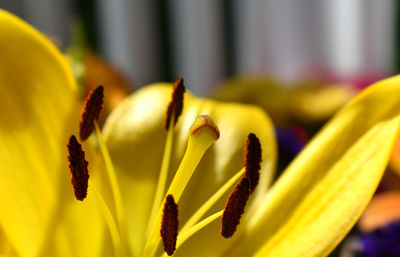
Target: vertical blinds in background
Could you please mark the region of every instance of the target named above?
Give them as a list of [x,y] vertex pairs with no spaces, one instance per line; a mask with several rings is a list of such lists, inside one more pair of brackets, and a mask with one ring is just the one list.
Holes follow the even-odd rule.
[[[207,0],[173,0],[165,1],[143,0],[90,0],[93,23],[95,27],[97,48],[104,57],[121,69],[139,86],[162,80],[173,80],[178,76],[183,75],[187,85],[191,91],[201,95],[205,94],[217,83],[229,75],[246,74],[271,74],[285,80],[295,80],[311,73],[320,73],[344,80],[351,80],[355,77],[366,76],[384,76],[394,72],[396,50],[396,0],[377,1],[373,0],[283,0],[279,1],[269,0],[225,0],[221,1]],[[22,17],[44,32],[57,39],[61,47],[66,47],[70,41],[69,26],[74,17],[80,14],[80,0],[0,0],[0,7],[11,11]]]

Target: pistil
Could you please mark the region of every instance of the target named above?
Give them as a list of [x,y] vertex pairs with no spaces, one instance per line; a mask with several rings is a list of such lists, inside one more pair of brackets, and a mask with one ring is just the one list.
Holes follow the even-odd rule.
[[[208,115],[199,115],[193,124],[190,130],[187,148],[181,163],[175,175],[167,192],[167,195],[173,195],[176,202],[178,202],[194,171],[207,149],[211,146],[213,142],[219,138],[220,133],[217,127]],[[153,256],[158,247],[159,238],[157,235],[157,228],[159,228],[161,224],[161,216],[162,210],[159,209],[156,221],[149,225],[151,226],[150,232],[147,237],[148,238],[144,249],[143,256]]]
[[176,200],[178,202],[194,171],[207,149],[219,138],[220,134],[219,130],[212,120],[210,116],[206,115],[199,115],[193,124],[190,130],[189,138],[187,148],[181,163],[171,184],[166,194],[172,194]]

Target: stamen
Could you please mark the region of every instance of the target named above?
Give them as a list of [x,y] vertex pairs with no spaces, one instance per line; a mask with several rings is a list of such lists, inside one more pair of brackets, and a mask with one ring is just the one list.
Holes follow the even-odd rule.
[[[172,95],[171,101],[168,106],[164,123],[164,127],[168,130],[167,135],[161,167],[157,184],[156,191],[154,198],[153,204],[149,221],[149,225],[154,223],[160,207],[164,198],[165,190],[172,151],[172,147],[174,139],[174,129],[169,129],[169,127],[172,122],[171,120],[174,120],[174,125],[181,114],[183,109],[183,98],[185,90],[183,83],[183,79],[180,77],[174,84],[174,89]],[[148,231],[152,227],[148,226]]]
[[76,199],[82,201],[86,198],[87,193],[88,183],[89,176],[87,167],[88,163],[85,158],[85,154],[81,146],[73,134],[69,139],[67,146],[69,154],[68,159],[70,164],[69,166],[71,173],[71,182],[73,186]]
[[[223,210],[220,211],[211,215],[197,223],[189,229],[179,234],[177,241],[176,248],[177,249],[179,249],[180,246],[192,236],[199,231],[214,221],[222,216],[223,212]],[[164,257],[166,256],[165,252],[162,256]]]
[[245,207],[250,194],[250,182],[248,178],[244,177],[236,186],[234,190],[230,196],[226,205],[224,211],[222,218],[221,235],[226,238],[230,238],[234,233],[236,229],[240,222],[241,217],[244,212]]
[[99,143],[100,149],[103,159],[105,163],[107,175],[110,183],[113,195],[116,212],[118,224],[120,230],[123,234],[124,222],[124,211],[122,201],[121,193],[113,164],[109,153],[97,122],[94,122],[97,139]]
[[258,185],[260,173],[259,174],[261,159],[262,161],[262,154],[261,145],[259,140],[255,134],[251,133],[248,136],[247,140],[244,154],[245,156],[245,160],[244,165],[246,169],[246,171],[245,175],[250,181],[250,193],[252,193],[257,185]]
[[110,184],[113,197],[118,228],[119,232],[120,244],[119,248],[120,254],[116,256],[125,256],[126,251],[125,228],[125,223],[124,219],[125,219],[123,206],[122,201],[121,193],[117,179],[116,172],[106,145],[100,129],[96,121],[94,121],[95,132],[98,143],[99,148],[103,158],[105,166],[105,170],[107,174]]
[[79,134],[82,141],[86,140],[92,132],[94,128],[94,123],[98,118],[103,105],[103,86],[98,86],[97,88],[91,91],[85,101],[83,110],[81,116],[79,128]]
[[174,87],[171,101],[168,106],[165,119],[164,122],[164,127],[168,130],[172,122],[171,120],[173,119],[173,124],[171,125],[175,125],[178,119],[182,112],[183,108],[183,97],[185,90],[182,77],[179,77],[177,81],[174,83]]
[[173,195],[168,195],[165,202],[163,212],[162,223],[160,232],[165,252],[170,256],[175,252],[178,233],[178,207],[174,200]]

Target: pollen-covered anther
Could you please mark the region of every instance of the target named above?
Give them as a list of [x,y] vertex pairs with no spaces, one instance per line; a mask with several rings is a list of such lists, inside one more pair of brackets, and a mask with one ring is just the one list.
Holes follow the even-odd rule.
[[163,212],[161,228],[160,232],[165,252],[170,256],[175,252],[178,233],[178,207],[172,195],[168,195],[165,202]]
[[[172,97],[170,102],[168,106],[164,122],[164,127],[168,130],[170,125],[175,125],[178,120],[178,119],[182,112],[183,108],[183,100],[185,89],[185,88],[182,77],[179,77],[177,81],[174,83]],[[172,117],[175,119],[171,122]]]
[[260,142],[256,135],[252,133],[251,132],[248,136],[244,153],[245,157],[244,165],[245,167],[245,175],[250,181],[250,192],[253,192],[255,188],[258,184],[260,175],[259,170],[260,172],[260,164],[262,160],[262,151]]
[[82,141],[86,140],[92,132],[94,128],[94,123],[98,118],[100,114],[101,110],[103,106],[103,86],[99,86],[90,92],[85,100],[84,107],[82,112],[81,117],[79,128],[79,134]]
[[199,134],[206,132],[211,134],[215,140],[219,139],[220,135],[220,132],[218,128],[213,121],[210,116],[206,115],[199,115],[196,119],[191,128],[190,129],[190,135],[194,135]]
[[76,199],[82,201],[86,198],[87,193],[88,183],[89,176],[87,167],[88,163],[85,158],[85,154],[81,146],[73,134],[69,139],[67,146],[69,154],[68,156],[70,172],[71,172],[71,182],[73,186]]
[[236,186],[234,190],[229,197],[223,212],[221,230],[221,235],[226,238],[230,238],[235,232],[238,225],[239,225],[241,216],[244,212],[245,207],[250,194],[250,182],[248,178],[244,177]]

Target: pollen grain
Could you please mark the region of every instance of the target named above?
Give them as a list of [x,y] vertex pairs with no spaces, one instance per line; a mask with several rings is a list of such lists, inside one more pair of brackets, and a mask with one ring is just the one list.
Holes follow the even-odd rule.
[[[182,77],[179,77],[175,83],[174,82],[172,97],[171,101],[168,106],[165,119],[164,122],[164,126],[166,130],[168,130],[170,125],[175,125],[178,120],[178,119],[182,112],[183,108],[183,98],[185,90],[185,88]],[[172,117],[175,120],[171,121]]]
[[250,182],[248,178],[244,177],[236,186],[234,190],[229,197],[222,216],[221,235],[226,238],[232,237],[235,232],[238,225],[239,225],[241,216],[244,212],[245,207],[250,194]]
[[86,140],[92,132],[94,128],[94,123],[98,118],[100,114],[101,110],[103,106],[103,96],[104,98],[103,90],[103,86],[98,86],[97,88],[91,91],[85,100],[84,107],[81,116],[79,127],[79,134],[82,141]]
[[256,135],[252,133],[251,132],[248,136],[244,153],[245,157],[244,165],[245,167],[245,176],[249,179],[250,183],[250,192],[253,192],[255,188],[258,184],[260,175],[259,171],[261,166],[260,165],[260,164],[262,160],[262,151],[260,142]]
[[170,256],[175,252],[178,233],[178,207],[172,195],[168,195],[165,202],[163,212],[162,223],[160,232],[165,252]]

